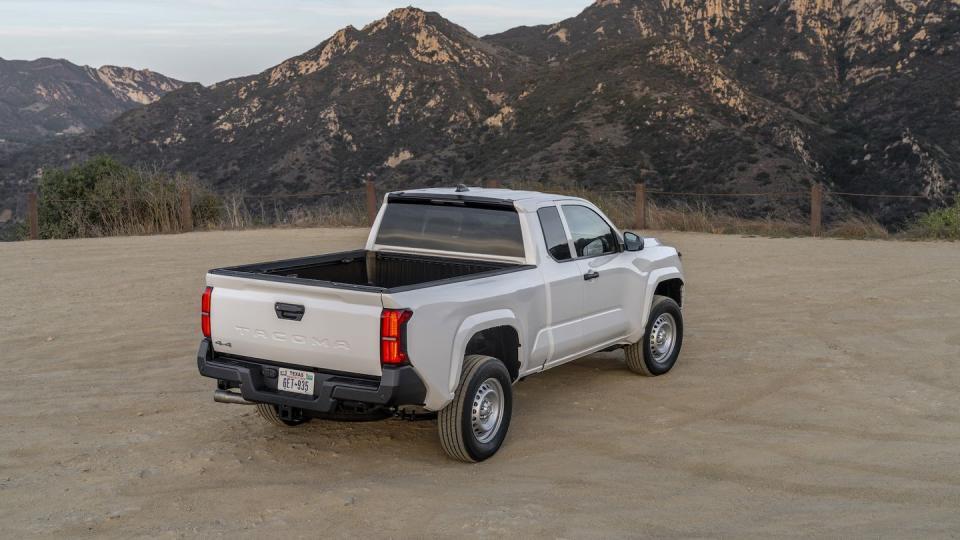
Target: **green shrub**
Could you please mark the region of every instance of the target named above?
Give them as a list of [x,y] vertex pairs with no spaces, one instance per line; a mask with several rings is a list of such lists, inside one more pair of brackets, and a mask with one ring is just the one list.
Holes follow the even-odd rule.
[[97,157],[69,170],[53,169],[44,172],[39,183],[39,214],[40,234],[42,238],[66,238],[84,236],[90,226],[97,221],[97,210],[93,204],[95,194],[101,191],[98,186],[102,179],[123,174],[125,168],[117,162],[107,157]]
[[0,242],[23,240],[29,239],[28,238],[29,233],[27,224],[25,222],[21,222],[12,225],[8,224],[8,225],[0,228]]
[[926,239],[939,239],[960,240],[960,194],[952,205],[941,209],[931,211],[919,217],[915,224],[909,230],[910,236]]
[[200,227],[219,221],[221,205],[216,197],[182,174],[170,174],[154,169],[128,167],[109,157],[99,156],[67,170],[55,169],[45,171],[39,182],[39,214],[40,236],[44,238],[66,238],[178,232],[184,228],[181,222],[181,192],[189,188],[193,194],[192,210],[194,225]]

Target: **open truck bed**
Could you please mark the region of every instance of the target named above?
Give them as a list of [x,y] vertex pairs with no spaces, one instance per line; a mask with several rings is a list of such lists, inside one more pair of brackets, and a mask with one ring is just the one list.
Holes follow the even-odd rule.
[[394,292],[431,286],[440,282],[453,282],[523,269],[525,265],[515,263],[497,262],[360,250],[303,258],[211,270],[212,274],[333,287],[366,290],[373,292]]
[[211,298],[213,347],[218,354],[374,377],[381,376],[380,328],[385,296],[394,293],[448,284],[531,268],[522,264],[374,251],[358,250],[296,259],[211,270],[208,276]]

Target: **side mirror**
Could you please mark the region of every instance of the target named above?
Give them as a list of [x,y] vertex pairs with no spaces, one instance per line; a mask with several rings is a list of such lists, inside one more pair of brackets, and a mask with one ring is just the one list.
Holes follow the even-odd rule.
[[583,256],[588,257],[598,256],[604,254],[604,247],[602,238],[598,238],[586,244],[583,248]]
[[644,242],[643,238],[631,232],[624,232],[624,240],[626,251],[634,252],[644,250]]

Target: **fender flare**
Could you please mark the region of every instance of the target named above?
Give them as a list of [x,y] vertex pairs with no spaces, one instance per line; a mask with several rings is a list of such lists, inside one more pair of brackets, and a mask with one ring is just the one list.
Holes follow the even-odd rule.
[[450,376],[448,382],[448,398],[452,400],[461,375],[464,356],[468,342],[477,333],[488,329],[503,326],[508,326],[515,329],[522,342],[522,324],[513,311],[508,309],[498,309],[469,316],[460,324],[454,336],[451,363]]
[[651,271],[646,287],[646,297],[643,314],[644,328],[641,329],[641,335],[645,328],[652,308],[655,292],[660,283],[673,279],[679,279],[684,282],[683,275],[679,268],[675,267],[666,267]]

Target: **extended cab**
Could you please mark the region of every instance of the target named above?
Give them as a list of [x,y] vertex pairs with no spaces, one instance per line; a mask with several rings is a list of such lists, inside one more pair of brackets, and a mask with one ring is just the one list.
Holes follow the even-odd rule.
[[624,349],[628,368],[644,375],[663,375],[675,365],[683,341],[683,276],[678,251],[652,240],[619,231],[597,207],[583,199],[551,194],[461,187],[454,189],[422,189],[387,194],[363,250],[213,270],[208,273],[202,301],[202,340],[198,355],[199,373],[217,380],[216,402],[254,404],[266,420],[291,427],[314,418],[345,419],[400,415],[421,416],[436,413],[441,445],[452,458],[479,462],[496,453],[505,438],[512,413],[512,385],[520,379],[602,350]]

